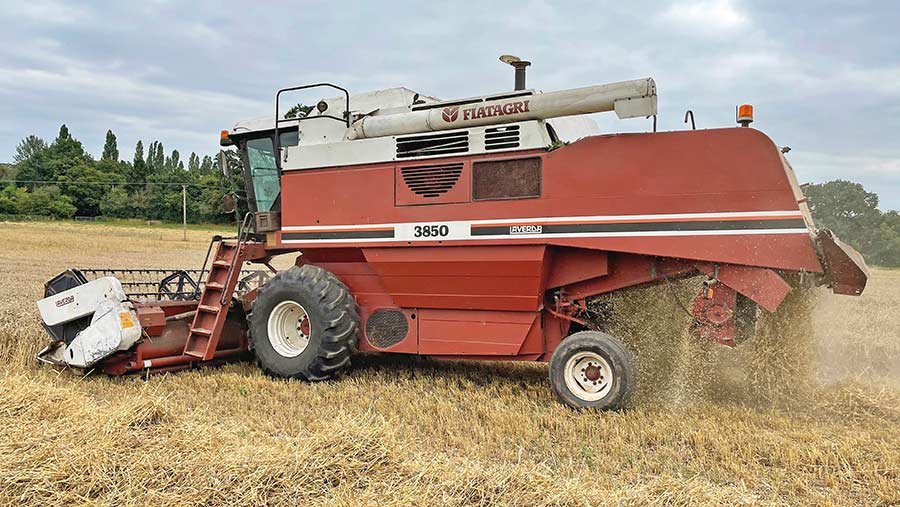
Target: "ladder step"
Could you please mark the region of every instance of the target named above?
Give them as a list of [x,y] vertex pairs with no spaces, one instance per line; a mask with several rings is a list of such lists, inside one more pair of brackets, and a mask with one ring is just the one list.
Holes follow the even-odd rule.
[[220,303],[226,290],[232,288],[237,284],[241,274],[240,268],[245,260],[245,255],[238,249],[242,243],[238,241],[229,243],[223,241],[219,243],[212,259],[211,266],[205,281],[198,306],[188,333],[188,338],[184,346],[183,353],[204,360],[210,360],[214,358],[228,313],[227,307]]
[[200,350],[192,349],[189,348],[184,351],[184,354],[196,357],[200,359],[204,359],[204,351]]

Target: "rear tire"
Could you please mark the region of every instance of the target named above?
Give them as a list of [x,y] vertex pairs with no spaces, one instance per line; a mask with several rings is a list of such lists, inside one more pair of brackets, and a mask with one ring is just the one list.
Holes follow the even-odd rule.
[[277,275],[261,288],[249,318],[251,345],[259,365],[264,372],[273,376],[318,381],[330,379],[348,365],[359,335],[359,312],[355,301],[346,286],[332,274],[318,266],[304,265],[293,267]]
[[561,402],[575,409],[589,408],[614,410],[624,407],[634,390],[636,381],[631,353],[621,341],[607,334],[596,331],[583,331],[575,333],[564,339],[554,352],[551,358],[549,369],[551,388]]

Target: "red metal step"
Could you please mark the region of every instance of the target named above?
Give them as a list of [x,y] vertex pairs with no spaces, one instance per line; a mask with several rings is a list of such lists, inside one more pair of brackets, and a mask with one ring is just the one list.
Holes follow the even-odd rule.
[[197,312],[194,317],[184,349],[184,354],[207,360],[214,357],[231,302],[233,293],[241,274],[241,268],[245,259],[243,250],[234,251],[237,244],[223,241],[217,247],[213,262],[201,293]]

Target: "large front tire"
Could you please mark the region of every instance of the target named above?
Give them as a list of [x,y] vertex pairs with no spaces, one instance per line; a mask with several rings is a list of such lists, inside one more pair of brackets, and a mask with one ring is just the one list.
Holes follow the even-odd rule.
[[552,389],[561,402],[575,409],[589,408],[614,410],[624,407],[635,387],[636,379],[631,354],[622,342],[607,334],[595,331],[583,331],[571,335],[562,341],[552,355],[549,368],[549,375]]
[[316,266],[304,265],[293,267],[277,275],[261,288],[249,318],[252,347],[260,367],[268,374],[280,377],[317,381],[330,379],[349,364],[351,354],[355,347],[359,331],[359,315],[356,303],[345,285],[332,274]]

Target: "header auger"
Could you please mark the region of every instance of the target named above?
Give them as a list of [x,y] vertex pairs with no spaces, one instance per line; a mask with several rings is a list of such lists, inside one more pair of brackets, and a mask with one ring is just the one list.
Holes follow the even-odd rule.
[[[336,85],[322,84],[280,90],[277,95],[320,87],[328,94],[304,117],[287,119],[276,105],[276,116],[239,123],[221,136],[223,145],[236,147],[244,162],[249,213],[237,237],[215,240],[198,280],[184,270],[159,288],[165,299],[132,297],[116,277],[89,280],[74,270],[50,282],[39,310],[55,342],[41,356],[48,361],[119,374],[177,369],[252,355],[268,374],[312,381],[331,378],[345,369],[354,353],[372,351],[447,358],[549,362],[551,385],[561,401],[573,407],[615,408],[624,405],[636,382],[631,355],[623,342],[597,330],[587,310],[586,299],[612,291],[688,277],[703,277],[704,285],[691,306],[694,334],[730,347],[751,335],[757,311],[775,311],[796,283],[825,284],[839,294],[861,294],[868,275],[862,257],[827,231],[816,230],[788,160],[772,141],[760,131],[742,127],[597,136],[587,120],[569,117],[613,110],[621,119],[656,115],[657,90],[652,78],[610,84],[546,93],[526,89],[445,102],[401,88],[352,95]],[[268,266],[272,256],[296,252],[296,266],[278,273],[264,267],[248,285],[244,265]],[[517,60],[517,84],[524,86],[524,64]]]

